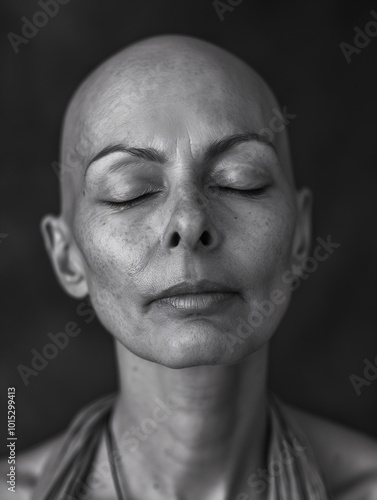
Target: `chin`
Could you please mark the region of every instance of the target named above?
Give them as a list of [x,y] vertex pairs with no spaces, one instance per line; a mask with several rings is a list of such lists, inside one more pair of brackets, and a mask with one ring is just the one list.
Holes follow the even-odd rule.
[[225,328],[215,327],[211,322],[204,320],[199,320],[191,324],[183,326],[178,330],[168,329],[161,332],[157,329],[150,334],[151,342],[145,342],[143,346],[130,345],[123,339],[119,339],[123,346],[136,355],[144,359],[173,369],[177,369],[207,365],[213,366],[230,365],[240,362],[263,347],[267,343],[269,335],[251,336],[245,340],[234,335],[231,338]]

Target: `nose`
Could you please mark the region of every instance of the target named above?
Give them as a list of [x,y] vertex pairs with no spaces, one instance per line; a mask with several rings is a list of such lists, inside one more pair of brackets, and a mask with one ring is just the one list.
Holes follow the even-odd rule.
[[163,236],[163,247],[170,250],[179,247],[193,250],[201,248],[201,249],[212,250],[217,246],[220,240],[220,234],[208,216],[208,212],[210,208],[208,200],[202,195],[198,191],[195,187],[190,187],[185,190],[176,200],[171,209],[171,216]]

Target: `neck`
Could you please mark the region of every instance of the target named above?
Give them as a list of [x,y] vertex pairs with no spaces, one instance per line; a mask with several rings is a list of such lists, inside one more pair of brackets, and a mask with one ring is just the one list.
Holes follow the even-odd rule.
[[171,369],[137,357],[118,343],[116,347],[120,377],[120,393],[112,416],[112,427],[118,448],[122,455],[121,468],[130,490],[137,494],[140,486],[136,478],[142,478],[143,496],[149,498],[226,498],[235,487],[242,490],[246,484],[247,473],[263,466],[266,441],[266,386],[267,348],[262,349],[241,362],[230,366],[202,366],[180,369]]

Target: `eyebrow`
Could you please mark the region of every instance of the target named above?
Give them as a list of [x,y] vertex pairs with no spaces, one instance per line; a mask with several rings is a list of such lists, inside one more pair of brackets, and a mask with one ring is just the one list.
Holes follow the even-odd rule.
[[87,164],[84,176],[85,177],[87,171],[90,165],[95,162],[106,156],[111,154],[117,152],[127,153],[136,157],[149,161],[153,161],[163,163],[166,161],[166,157],[164,155],[153,148],[147,148],[127,147],[120,144],[116,144],[104,148],[91,159]]
[[[276,152],[275,145],[263,135],[255,132],[247,132],[245,133],[234,134],[212,142],[207,148],[204,154],[204,161],[214,160],[213,159],[230,150],[241,143],[253,141],[259,142],[270,147]],[[117,152],[127,153],[141,159],[162,163],[166,162],[167,158],[164,154],[153,148],[128,147],[121,144],[116,144],[105,147],[94,156],[88,163],[85,170],[84,177],[85,177],[88,169],[93,163],[110,154]]]
[[253,141],[259,142],[264,144],[272,148],[276,153],[276,149],[273,143],[267,139],[264,135],[254,132],[247,132],[245,133],[235,134],[215,141],[210,144],[205,153],[204,158],[207,161],[211,160],[216,157],[228,151],[234,147],[241,143]]

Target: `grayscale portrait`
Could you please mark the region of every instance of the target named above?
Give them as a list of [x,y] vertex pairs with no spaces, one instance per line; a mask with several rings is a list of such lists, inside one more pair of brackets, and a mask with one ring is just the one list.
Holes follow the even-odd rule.
[[[189,10],[205,3],[180,4],[169,1],[143,7],[112,2],[111,25],[102,33],[94,29],[106,20],[105,5],[93,1],[94,19],[87,15],[93,4],[53,0],[41,1],[24,15],[9,15],[6,67],[26,67],[35,54],[55,59],[55,86],[45,84],[53,78],[53,68],[40,69],[34,91],[44,103],[32,134],[34,153],[52,140],[41,135],[51,122],[55,139],[48,167],[31,169],[13,196],[22,199],[22,191],[34,191],[35,201],[23,205],[22,218],[33,221],[26,231],[11,210],[3,225],[0,252],[17,262],[24,257],[37,263],[29,277],[21,277],[23,297],[40,306],[23,317],[14,315],[8,331],[19,325],[14,339],[5,340],[3,396],[7,401],[7,423],[1,466],[1,499],[62,500],[279,500],[372,500],[377,498],[377,444],[376,437],[377,351],[373,328],[371,272],[355,277],[376,246],[368,218],[373,175],[360,140],[375,134],[375,124],[363,129],[362,114],[339,82],[371,67],[368,58],[376,54],[377,14],[372,8],[360,10],[357,29],[352,30],[352,21],[333,20],[336,3],[326,4],[326,31],[312,21],[308,32],[327,39],[319,45],[305,33],[304,17],[298,11],[294,45],[279,23],[297,9],[290,6],[257,7],[242,1],[209,1],[201,21]],[[334,125],[337,105],[344,120],[355,127],[345,135]],[[366,85],[362,103],[369,107],[376,90]],[[364,242],[354,230],[359,225],[370,230]],[[363,318],[357,300],[358,296],[370,313]],[[49,39],[49,52],[62,43],[58,55],[45,55]],[[141,20],[157,26],[135,28]],[[330,67],[335,59],[341,78]],[[20,235],[32,234],[30,246]],[[17,298],[17,290],[9,286],[7,290]]]

